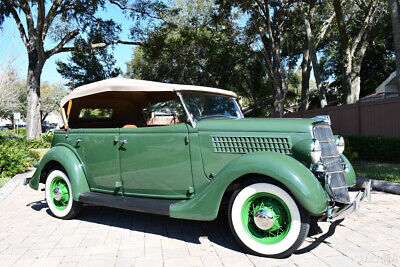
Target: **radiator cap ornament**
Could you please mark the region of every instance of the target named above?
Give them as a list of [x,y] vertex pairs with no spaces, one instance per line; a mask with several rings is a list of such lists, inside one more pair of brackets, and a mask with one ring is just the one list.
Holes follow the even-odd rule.
[[329,115],[319,115],[314,117],[313,118],[313,119],[317,119],[322,121],[330,125],[331,125],[331,120]]

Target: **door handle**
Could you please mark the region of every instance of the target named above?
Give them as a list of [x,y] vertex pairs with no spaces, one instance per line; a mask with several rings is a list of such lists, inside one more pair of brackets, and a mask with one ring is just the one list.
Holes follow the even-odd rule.
[[75,147],[79,147],[79,145],[82,141],[82,139],[81,138],[77,138],[76,141]]
[[124,144],[128,143],[126,139],[118,141],[120,142],[119,149],[121,150],[125,150],[125,148],[123,148]]

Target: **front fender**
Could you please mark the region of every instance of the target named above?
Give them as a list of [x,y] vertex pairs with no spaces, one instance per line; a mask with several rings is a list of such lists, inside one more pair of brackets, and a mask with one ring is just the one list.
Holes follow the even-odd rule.
[[343,161],[347,166],[349,171],[344,173],[347,186],[351,187],[355,185],[356,183],[356,175],[355,171],[353,167],[345,155],[342,154],[341,157]]
[[180,218],[196,220],[212,220],[216,218],[218,214],[220,204],[225,191],[233,181],[247,174],[258,174],[270,177],[284,184],[293,195],[303,208],[313,215],[318,215],[326,211],[328,198],[327,194],[311,171],[294,158],[280,153],[272,152],[258,152],[244,155],[230,162],[209,184],[204,190],[191,199],[186,201],[175,204],[170,207],[170,216],[176,218]]
[[73,199],[77,201],[79,200],[79,194],[90,191],[82,164],[78,157],[71,149],[66,146],[60,145],[52,148],[45,154],[35,172],[32,178],[29,183],[30,187],[38,191],[41,174],[49,164],[57,163],[61,165],[66,171],[71,183],[72,189]]

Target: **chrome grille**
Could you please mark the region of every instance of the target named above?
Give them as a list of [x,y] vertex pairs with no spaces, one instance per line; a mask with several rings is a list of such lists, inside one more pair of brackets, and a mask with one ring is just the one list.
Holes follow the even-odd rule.
[[265,151],[269,151],[278,152],[284,154],[291,154],[291,148],[290,141],[288,137],[259,137],[237,136],[212,136],[212,143],[214,148],[214,152],[221,153],[236,153],[243,154],[252,152]]
[[325,123],[319,123],[314,126],[313,130],[315,139],[319,141],[321,145],[322,155],[321,160],[326,170],[326,175],[328,175],[328,185],[330,190],[331,196],[335,201],[343,203],[349,203],[350,201],[348,190],[345,178],[342,164],[339,153],[338,153],[335,141],[330,125]]

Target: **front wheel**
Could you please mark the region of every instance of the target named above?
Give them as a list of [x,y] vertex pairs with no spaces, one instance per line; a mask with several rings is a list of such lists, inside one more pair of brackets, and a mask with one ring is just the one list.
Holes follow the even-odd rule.
[[230,201],[228,212],[228,218],[232,232],[239,244],[248,251],[257,255],[281,258],[290,256],[302,244],[308,233],[310,224],[309,214],[282,188],[273,184],[262,182],[256,182],[239,187],[233,194]]
[[82,204],[73,200],[72,193],[72,189],[71,184],[67,175],[64,170],[58,169],[53,169],[48,175],[46,181],[45,188],[46,200],[49,207],[52,213],[57,217],[63,219],[71,219],[76,217],[79,213],[81,209]]

